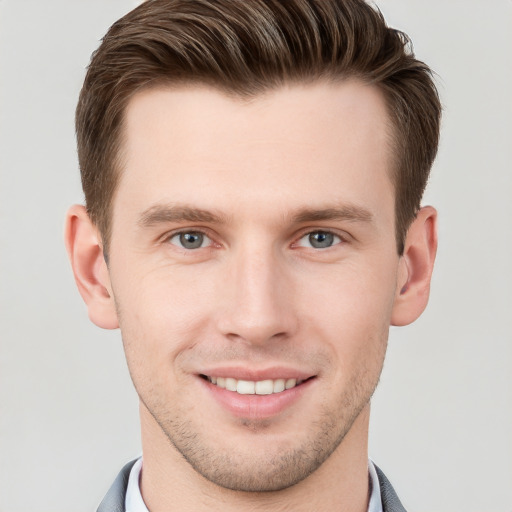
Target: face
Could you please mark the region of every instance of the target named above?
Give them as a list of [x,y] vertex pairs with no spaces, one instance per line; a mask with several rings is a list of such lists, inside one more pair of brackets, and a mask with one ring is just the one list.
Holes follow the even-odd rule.
[[354,81],[336,84],[297,85],[279,89],[246,102],[207,88],[157,89],[138,93],[127,106],[122,175],[114,200],[109,264],[110,280],[130,371],[142,404],[143,425],[152,423],[197,472],[224,488],[252,491],[283,489],[304,479],[340,450],[340,444],[370,399],[380,375],[396,291],[399,262],[394,234],[394,193],[390,178],[390,153],[385,103],[377,90]]

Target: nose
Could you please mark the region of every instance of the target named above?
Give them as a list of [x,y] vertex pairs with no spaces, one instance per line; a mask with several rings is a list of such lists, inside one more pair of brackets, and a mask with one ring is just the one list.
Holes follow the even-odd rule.
[[263,345],[269,342],[287,338],[293,335],[297,328],[298,320],[294,305],[294,286],[292,274],[285,261],[270,249],[264,250],[241,250],[231,258],[227,281],[222,284],[224,298],[222,311],[219,323],[219,327],[223,335],[234,340],[243,341],[252,345]]

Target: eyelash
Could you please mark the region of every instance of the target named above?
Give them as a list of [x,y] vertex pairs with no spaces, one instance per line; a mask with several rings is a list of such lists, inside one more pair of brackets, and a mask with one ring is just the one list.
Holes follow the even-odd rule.
[[[336,246],[337,245],[342,244],[346,242],[345,238],[339,234],[329,230],[318,229],[308,231],[304,233],[299,237],[297,241],[292,244],[292,246],[297,247],[305,247],[311,249],[322,250],[326,250]],[[300,245],[300,242],[306,238],[306,237],[310,237],[315,234],[321,234],[333,237],[333,239],[339,239],[327,247],[316,247]],[[308,242],[311,243],[311,240]]]
[[[221,244],[216,243],[214,237],[211,236],[208,231],[203,228],[192,228],[185,230],[181,230],[169,233],[163,237],[163,242],[172,244],[179,249],[188,252],[196,251],[199,249],[208,249],[214,246],[221,247]],[[308,249],[312,249],[316,251],[324,251],[332,248],[338,245],[348,243],[348,237],[329,229],[310,229],[301,233],[291,245],[292,248],[303,247]],[[172,239],[178,236],[188,234],[196,234],[201,235],[209,239],[210,242],[207,246],[194,248],[187,248],[171,242]],[[328,247],[322,248],[300,245],[300,243],[304,238],[319,233],[321,233],[333,237],[338,240]]]
[[[181,230],[169,233],[163,237],[162,241],[165,243],[168,243],[182,250],[187,252],[191,252],[200,249],[208,249],[216,245],[220,247],[220,244],[216,244],[213,237],[203,228],[199,228],[197,229],[193,228],[191,229]],[[188,234],[201,235],[210,240],[210,242],[207,246],[203,247],[199,247],[194,249],[187,248],[171,242],[172,239],[179,236]]]

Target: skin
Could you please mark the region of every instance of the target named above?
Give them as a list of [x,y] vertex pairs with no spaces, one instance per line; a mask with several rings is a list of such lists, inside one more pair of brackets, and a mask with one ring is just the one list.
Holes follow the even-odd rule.
[[[283,87],[246,102],[206,87],[165,88],[142,91],[133,97],[126,112],[122,176],[114,199],[109,265],[103,260],[101,238],[82,206],[73,206],[68,214],[66,241],[79,289],[87,304],[91,320],[103,328],[121,328],[129,370],[139,395],[144,459],[141,487],[144,500],[152,512],[174,508],[181,510],[366,510],[368,502],[367,451],[369,402],[381,373],[390,325],[404,325],[415,320],[426,306],[436,246],[435,209],[423,207],[409,230],[403,256],[396,254],[390,138],[385,102],[377,89],[353,81]],[[237,412],[228,391],[227,405],[218,399],[217,388],[200,376],[225,374],[255,380],[262,375],[297,374],[308,381],[297,388],[290,402],[268,415],[259,399]],[[197,249],[183,247],[183,235],[187,233],[201,242]],[[325,236],[329,233],[325,247],[312,246]]]

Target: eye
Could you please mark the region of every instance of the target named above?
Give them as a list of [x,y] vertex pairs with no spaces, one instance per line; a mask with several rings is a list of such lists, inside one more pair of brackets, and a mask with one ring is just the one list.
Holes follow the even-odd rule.
[[338,236],[330,232],[326,231],[315,231],[307,234],[302,237],[299,241],[298,245],[302,247],[308,247],[316,249],[325,249],[342,242],[342,239]]
[[192,250],[201,248],[209,246],[212,242],[208,236],[201,232],[195,231],[188,232],[182,232],[174,234],[169,240],[170,243],[177,246],[188,250]]

